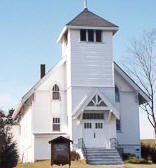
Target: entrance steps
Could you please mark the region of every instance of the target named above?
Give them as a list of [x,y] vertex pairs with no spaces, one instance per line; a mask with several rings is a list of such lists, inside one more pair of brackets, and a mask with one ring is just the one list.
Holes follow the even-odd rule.
[[95,165],[118,165],[123,164],[123,162],[117,150],[116,149],[112,149],[98,148],[86,148],[87,153],[86,160],[88,164]]

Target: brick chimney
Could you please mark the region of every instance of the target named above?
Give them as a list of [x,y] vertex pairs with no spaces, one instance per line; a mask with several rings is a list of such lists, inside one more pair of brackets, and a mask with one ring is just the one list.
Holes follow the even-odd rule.
[[41,64],[40,67],[40,79],[42,79],[45,75],[45,64]]

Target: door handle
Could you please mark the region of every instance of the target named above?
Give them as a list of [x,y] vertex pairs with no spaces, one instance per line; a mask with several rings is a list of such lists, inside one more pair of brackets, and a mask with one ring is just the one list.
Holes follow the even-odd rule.
[[94,138],[96,138],[95,132],[94,134]]

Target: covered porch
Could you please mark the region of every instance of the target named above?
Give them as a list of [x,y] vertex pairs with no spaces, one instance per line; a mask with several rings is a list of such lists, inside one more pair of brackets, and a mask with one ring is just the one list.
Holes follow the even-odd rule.
[[75,148],[79,149],[84,147],[87,148],[97,148],[110,149],[115,148],[116,144],[117,144],[116,125],[116,119],[119,119],[120,117],[119,113],[112,103],[108,99],[103,93],[98,90],[97,90],[93,92],[83,100],[77,109],[75,109],[75,112],[73,116],[73,124],[75,123],[79,128],[76,134],[75,133],[73,134],[77,136],[72,138],[75,139],[74,149]]

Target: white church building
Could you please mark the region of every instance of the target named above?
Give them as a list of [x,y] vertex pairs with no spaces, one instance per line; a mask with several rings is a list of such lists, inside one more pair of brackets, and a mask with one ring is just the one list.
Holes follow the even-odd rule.
[[[116,164],[106,157],[114,153],[113,158],[117,163],[121,163],[117,149],[118,148],[125,153],[131,153],[139,157],[141,156],[140,141],[139,114],[139,106],[150,100],[144,92],[113,60],[113,37],[119,29],[119,27],[91,12],[85,6],[84,10],[65,26],[57,40],[62,46],[62,59],[47,73],[45,73],[45,65],[41,65],[41,78],[22,98],[14,112],[13,117],[17,122],[13,129],[14,137],[17,142],[20,158],[22,162],[33,162],[39,160],[43,160],[50,159],[50,146],[49,141],[57,137],[63,136],[73,140],[72,149],[78,151],[82,157],[86,156],[88,163],[93,164]],[[98,155],[99,161],[96,156],[96,152]]]

